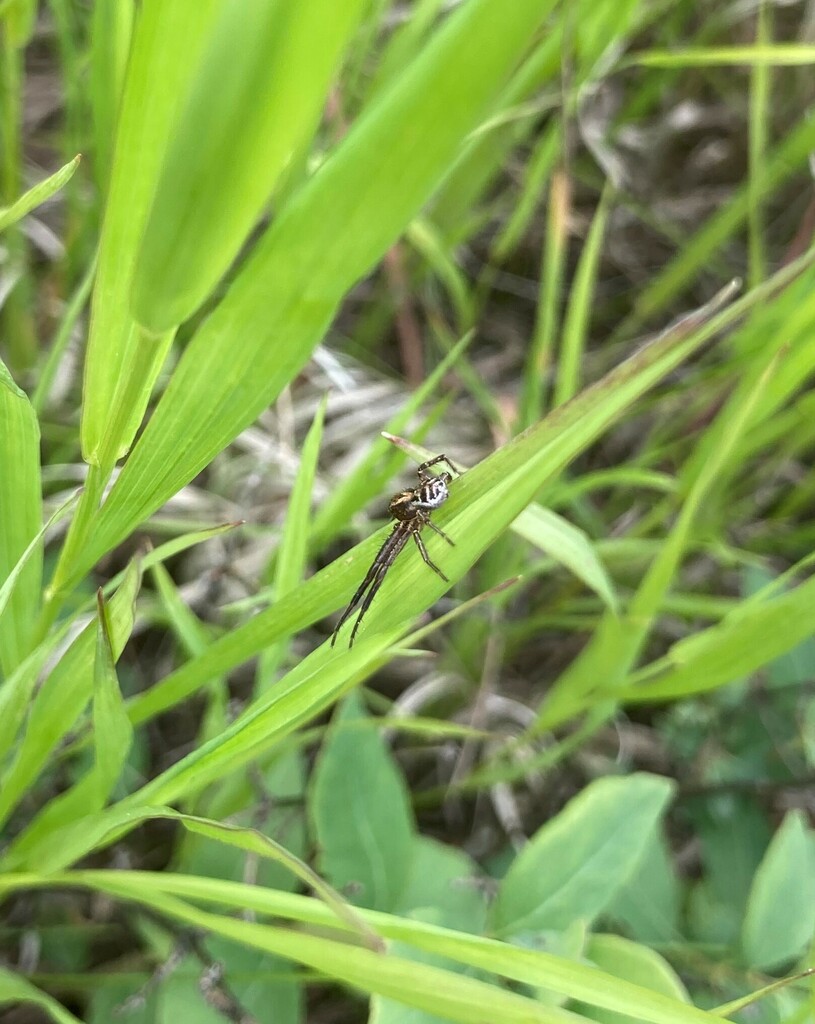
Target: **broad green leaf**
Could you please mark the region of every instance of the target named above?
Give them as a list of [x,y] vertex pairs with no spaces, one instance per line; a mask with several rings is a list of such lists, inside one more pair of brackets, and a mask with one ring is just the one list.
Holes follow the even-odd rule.
[[400,912],[413,915],[420,908],[432,908],[438,914],[437,923],[478,935],[483,930],[487,912],[487,895],[482,886],[483,874],[475,863],[462,850],[418,835],[414,840],[414,849],[407,883],[400,900]]
[[498,898],[493,908],[493,927],[500,935],[517,935],[549,929],[564,929],[578,919],[592,920],[605,909],[635,872],[671,795],[672,787],[668,779],[643,774],[636,774],[627,778],[608,778],[594,781],[554,819],[542,827],[519,854],[502,883]]
[[[25,393],[17,387],[4,364],[0,363],[0,585],[13,573],[32,542],[40,535],[42,520],[40,472],[39,428],[35,414]],[[9,675],[29,652],[39,608],[42,573],[42,543],[40,539],[19,568],[14,587],[4,611],[0,616],[0,666],[4,675]]]
[[[145,430],[117,480],[86,543],[63,558],[57,571],[56,590],[81,576],[106,551],[195,476],[220,451],[260,414],[302,367],[325,332],[347,290],[378,261],[441,182],[469,132],[475,128],[551,5],[551,0],[515,0],[512,19],[495,0],[470,0],[450,16],[405,76],[367,109],[332,155],[281,212],[242,269],[222,302],[196,332]],[[102,386],[85,417],[99,432],[109,416],[111,388]],[[107,378],[121,373],[122,358],[108,349],[104,358]],[[85,451],[93,455],[89,430],[84,428]]]
[[133,307],[136,318],[155,334],[171,329],[195,311],[233,261],[291,159],[308,143],[318,122],[332,78],[365,5],[364,0],[308,0],[243,0],[241,4],[226,3],[214,26],[190,94],[169,147],[138,256],[133,287]]
[[671,853],[660,833],[654,832],[647,846],[635,877],[623,886],[606,911],[611,920],[623,923],[625,932],[640,941],[652,944],[665,944],[676,941],[680,934],[680,910],[681,892]]
[[[666,960],[656,951],[617,935],[597,934],[590,936],[586,952],[587,958],[607,973],[633,982],[643,987],[649,988],[682,1002],[688,1002],[689,998],[680,978]],[[579,1010],[585,1016],[602,1024],[628,1024],[631,1018],[626,1014],[621,1014],[593,1007],[580,1006]]]
[[[60,742],[72,730],[93,694],[96,635],[96,624],[91,622],[73,642],[38,690],[30,708],[26,730],[12,763],[0,783],[0,822],[5,821],[9,813],[23,797]],[[134,604],[140,583],[139,567],[134,562],[107,608],[115,657],[118,658],[132,629],[135,613]]]
[[21,219],[52,196],[70,180],[79,165],[80,159],[79,155],[57,171],[30,189],[9,207],[0,208],[0,232]]
[[140,5],[124,89],[103,226],[85,366],[81,432],[83,454],[87,462],[110,469],[117,458],[126,452],[140,423],[156,376],[166,355],[172,334],[157,339],[138,329],[128,311],[137,248],[143,232],[161,164],[180,106],[195,72],[202,48],[223,0],[201,0],[195,3],[166,3],[161,0],[148,0]]
[[807,825],[805,816],[799,811],[790,811],[772,840],[754,878],[747,905],[742,934],[743,955],[749,967],[763,971],[777,969],[793,960],[810,944],[815,934],[815,837]]
[[70,1012],[58,1001],[29,982],[22,976],[0,966],[0,1004],[23,1004],[30,1003],[36,1005],[52,1020],[60,1024],[81,1024],[80,1019]]
[[366,718],[358,697],[354,695],[348,699],[334,721],[320,752],[313,778],[309,807],[320,852],[319,859],[321,872],[338,888],[349,892],[352,900],[362,906],[390,911],[397,905],[405,889],[414,851],[414,824],[405,783],[371,720],[365,728]]

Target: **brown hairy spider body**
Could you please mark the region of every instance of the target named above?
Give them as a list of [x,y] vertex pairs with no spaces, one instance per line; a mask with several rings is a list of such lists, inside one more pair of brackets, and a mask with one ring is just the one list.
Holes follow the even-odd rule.
[[337,623],[332,634],[331,643],[332,648],[342,626],[359,606],[360,610],[349,639],[349,649],[353,644],[356,634],[362,620],[384,580],[386,574],[409,539],[413,538],[425,563],[444,580],[449,582],[448,578],[430,559],[420,532],[427,525],[454,547],[454,543],[430,518],[430,513],[441,506],[449,496],[449,486],[453,475],[445,471],[437,476],[427,472],[430,467],[444,462],[455,472],[455,468],[446,455],[440,455],[418,466],[419,484],[415,489],[398,492],[389,502],[389,512],[396,522],[390,534],[381,547],[364,579]]

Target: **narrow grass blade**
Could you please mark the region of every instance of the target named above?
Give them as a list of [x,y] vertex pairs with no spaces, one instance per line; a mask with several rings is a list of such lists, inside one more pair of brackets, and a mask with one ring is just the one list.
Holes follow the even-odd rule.
[[27,980],[20,974],[0,967],[0,1004],[31,1004],[37,1007],[57,1024],[82,1024],[81,1020],[66,1009],[62,1004]]
[[743,678],[787,652],[815,633],[812,612],[815,601],[815,577],[779,597],[757,604],[751,603],[724,617],[718,624],[673,645],[665,657],[633,674],[619,695],[624,702],[633,703],[669,700],[714,690],[727,683]]
[[[96,623],[90,623],[76,639],[44,681],[31,704],[26,729],[13,760],[0,785],[0,823],[4,822],[11,811],[25,795],[28,788],[46,764],[60,742],[71,730],[84,710],[93,693],[96,637]],[[131,632],[135,613],[134,602],[140,583],[140,573],[137,564],[132,564],[123,583],[107,607],[115,654],[118,658]]]
[[[291,493],[279,548],[273,561],[274,571],[274,598],[278,599],[296,588],[302,581],[305,575],[308,552],[310,513],[313,487],[322,439],[324,419],[327,400],[327,395],[320,404],[303,445],[299,470]],[[271,646],[264,651],[258,665],[256,692],[261,693],[270,685],[285,654],[286,644],[282,643]]]
[[550,689],[539,712],[536,727],[543,730],[553,728],[584,705],[593,689],[600,689],[605,700],[613,690],[615,681],[620,684],[639,656],[663,601],[674,581],[690,539],[693,524],[710,489],[721,477],[728,459],[750,424],[757,405],[778,363],[777,357],[772,357],[764,373],[752,388],[737,395],[735,400],[726,406],[719,418],[721,422],[711,428],[719,442],[708,454],[691,486],[676,522],[636,591],[623,618],[605,616],[581,653]]
[[[565,997],[656,1024],[714,1024],[720,1017],[620,978],[585,963],[485,937],[468,934],[417,920],[362,909],[359,913],[381,935],[527,985],[533,985]],[[64,886],[90,888],[128,900],[128,892],[149,896],[173,895],[234,910],[248,910],[318,928],[331,927],[337,919],[321,900],[247,884],[166,872],[84,870],[59,874],[49,877],[36,872],[0,878],[0,893],[12,893],[20,889]]]
[[36,416],[25,393],[18,388],[4,364],[0,362],[0,520],[0,581],[6,581],[14,573],[15,577],[9,588],[5,613],[0,616],[0,667],[5,675],[10,674],[30,650],[39,609],[43,559],[41,534],[42,512],[41,504],[39,427]]
[[4,230],[21,219],[52,196],[70,180],[78,166],[81,158],[78,154],[76,157],[53,174],[30,189],[9,207],[0,208],[0,231]]
[[31,541],[3,583],[0,587],[0,618],[1,620],[18,580],[30,558],[39,552],[41,556],[44,537],[48,530],[59,521],[75,506],[79,499],[79,493],[77,492],[61,505],[52,515]]
[[[54,846],[56,837],[63,828],[81,828],[81,822],[88,816],[101,811],[119,779],[131,746],[133,730],[125,712],[117,677],[112,644],[114,640],[103,598],[99,592],[95,652],[93,667],[93,707],[92,712],[94,760],[93,766],[69,789],[50,800],[34,819],[11,843],[3,853],[3,862],[9,869],[41,860],[38,851],[47,851]],[[117,644],[121,647],[127,638],[120,638]],[[55,847],[61,846],[57,838]]]
[[[509,526],[514,533],[550,556],[553,561],[565,567],[597,594],[612,612],[616,613],[619,607],[619,601],[610,578],[589,538],[584,532],[556,513],[536,503],[530,503]],[[420,463],[433,457],[433,452],[383,431],[385,437]]]
[[583,355],[586,343],[597,275],[606,225],[613,194],[611,188],[607,186],[595,213],[587,239],[582,249],[573,285],[571,289],[562,333],[560,350],[554,387],[554,405],[558,406],[572,398],[580,389]]
[[520,416],[521,424],[526,427],[540,418],[549,386],[560,316],[561,296],[565,270],[567,231],[571,205],[571,184],[566,167],[562,165],[554,170],[550,180],[545,234],[535,326],[524,371]]

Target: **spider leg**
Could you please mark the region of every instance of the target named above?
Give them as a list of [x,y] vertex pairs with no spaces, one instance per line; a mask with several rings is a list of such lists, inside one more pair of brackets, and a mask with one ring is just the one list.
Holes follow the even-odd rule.
[[417,472],[420,482],[425,483],[432,476],[427,471],[430,467],[443,462],[453,471],[455,475],[461,475],[460,472],[449,459],[446,455],[442,454],[431,459],[423,463],[417,467]]
[[353,643],[353,638],[362,616],[370,605],[374,595],[381,585],[384,575],[408,540],[408,531],[404,522],[398,522],[380,548],[365,577],[341,616],[332,633],[331,646],[333,647],[341,628],[362,601],[363,606],[354,628],[349,646]]
[[358,629],[364,616],[368,610],[375,596],[382,584],[390,564],[382,563],[377,568],[377,573],[372,582],[369,590],[363,602],[358,616],[353,627],[349,641],[349,649],[353,646],[354,640]]
[[423,524],[430,527],[435,532],[446,540],[451,546],[455,546],[455,542],[445,533],[428,517]]
[[372,584],[380,568],[380,564],[376,559],[369,569],[364,579],[340,617],[332,633],[330,647],[334,646],[341,628],[351,615],[362,600],[368,587]]
[[414,531],[412,535],[423,559],[426,564],[431,568],[446,582],[450,582],[448,578],[433,562],[429,556],[423,541],[418,531]]

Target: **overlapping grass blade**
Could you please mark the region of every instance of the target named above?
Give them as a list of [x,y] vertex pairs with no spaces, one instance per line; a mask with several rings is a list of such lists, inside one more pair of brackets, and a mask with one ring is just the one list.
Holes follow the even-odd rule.
[[239,4],[225,3],[211,33],[188,99],[169,146],[137,259],[133,287],[133,307],[136,318],[153,333],[165,332],[189,317],[208,295],[234,259],[293,157],[305,149],[318,123],[333,76],[365,5],[364,0],[347,0],[339,5],[331,0],[246,0]]
[[[454,13],[405,75],[368,109],[323,167],[291,200],[248,260],[223,301],[194,336],[152,418],[117,481],[86,544],[74,546],[60,563],[54,588],[61,589],[81,576],[100,556],[191,479],[272,401],[307,359],[323,335],[347,290],[379,259],[438,186],[467,136],[477,125],[526,48],[530,36],[546,14],[552,1],[516,0],[511,19],[493,0],[472,0]],[[110,407],[110,379],[92,399],[87,418],[99,430]],[[120,373],[122,352],[107,352],[104,374]],[[92,454],[90,430],[85,428],[85,450]]]
[[30,650],[39,609],[43,559],[41,532],[42,517],[40,471],[39,427],[36,416],[26,395],[15,383],[4,364],[0,362],[0,499],[0,581],[4,582],[16,571],[13,589],[6,597],[7,605],[0,613],[0,667],[5,675],[10,674]]
[[194,4],[147,0],[141,5],[128,67],[103,226],[85,366],[81,438],[85,460],[108,471],[128,449],[144,413],[156,375],[165,356],[169,339],[156,340],[138,329],[128,310],[137,249],[146,221],[161,164],[178,110],[197,67],[202,48],[223,0],[203,0]]

